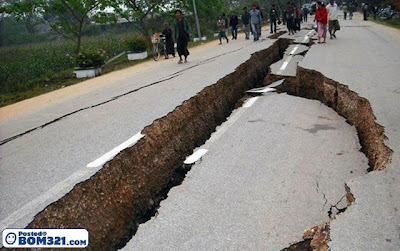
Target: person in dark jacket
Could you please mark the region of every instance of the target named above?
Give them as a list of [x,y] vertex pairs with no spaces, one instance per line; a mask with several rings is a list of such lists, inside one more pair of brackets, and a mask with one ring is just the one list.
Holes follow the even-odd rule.
[[232,40],[237,40],[237,35],[238,29],[237,27],[239,23],[238,18],[238,17],[235,12],[236,11],[232,11],[232,15],[230,19],[230,25],[232,36]]
[[309,9],[305,7],[304,6],[302,10],[303,18],[303,22],[307,22],[308,20]]
[[290,35],[294,34],[295,30],[295,15],[294,8],[292,7],[290,2],[287,2],[286,12],[286,16],[287,26],[289,34]]
[[368,20],[368,14],[369,8],[368,3],[365,3],[362,8],[363,10],[363,20],[366,21]]
[[270,33],[276,33],[277,29],[277,19],[279,19],[279,15],[275,4],[272,4],[269,14],[270,18]]
[[286,25],[287,22],[286,17],[287,19],[286,10],[285,8],[283,11],[282,9],[282,24],[285,25]]
[[164,23],[164,29],[162,33],[162,34],[165,39],[166,47],[166,59],[168,59],[170,54],[174,56],[172,57],[175,57],[175,50],[174,45],[173,34],[172,30],[169,26],[168,23]]
[[245,8],[244,6],[243,11],[242,18],[243,28],[245,35],[245,39],[248,40],[249,40],[250,34],[250,15],[246,6]]
[[176,10],[175,13],[176,19],[174,22],[174,31],[175,39],[177,42],[177,49],[180,59],[179,64],[183,63],[182,56],[184,56],[186,64],[188,55],[190,54],[187,48],[191,35],[191,28],[187,20],[183,17],[182,12],[181,10]]

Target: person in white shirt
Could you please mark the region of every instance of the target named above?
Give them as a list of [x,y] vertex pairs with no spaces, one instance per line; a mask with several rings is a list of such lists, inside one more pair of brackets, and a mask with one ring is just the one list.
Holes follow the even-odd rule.
[[336,4],[334,0],[330,0],[330,3],[326,6],[328,12],[329,26],[330,39],[336,38],[336,36],[335,34],[337,30],[340,30],[340,27],[338,19],[339,12],[339,8],[337,4]]

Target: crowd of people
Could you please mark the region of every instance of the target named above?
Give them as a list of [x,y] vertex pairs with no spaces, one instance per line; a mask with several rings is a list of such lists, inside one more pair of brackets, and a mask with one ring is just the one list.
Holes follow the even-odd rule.
[[[243,7],[243,12],[240,16],[233,10],[229,19],[223,12],[219,16],[216,22],[216,26],[218,30],[219,46],[224,39],[229,44],[229,30],[231,31],[231,40],[237,40],[238,32],[239,20],[241,20],[246,40],[249,40],[252,33],[254,41],[259,41],[261,34],[261,28],[264,16],[258,5],[253,3],[249,12],[247,7]],[[176,9],[175,14],[176,18],[172,30],[166,23],[162,35],[166,38],[166,46],[167,54],[175,56],[174,40],[176,41],[179,58],[179,63],[187,63],[187,58],[190,54],[187,47],[192,35],[192,31],[187,19],[182,15],[182,11]],[[283,23],[287,28],[290,35],[292,35],[301,29],[301,22],[308,22],[308,16],[311,12],[307,7],[299,8],[295,3],[287,2],[286,7],[281,14],[275,4],[272,4],[269,10],[270,33],[277,33],[277,25]],[[316,28],[319,40],[318,43],[325,43],[328,30],[331,39],[336,39],[336,31],[340,30],[339,17],[339,13],[340,9],[334,0],[330,0],[326,6],[322,1],[317,1],[316,7],[312,12],[315,12],[315,16]],[[344,19],[347,19],[347,13],[349,13],[349,18],[352,19],[354,7],[352,4],[348,6],[343,4]]]

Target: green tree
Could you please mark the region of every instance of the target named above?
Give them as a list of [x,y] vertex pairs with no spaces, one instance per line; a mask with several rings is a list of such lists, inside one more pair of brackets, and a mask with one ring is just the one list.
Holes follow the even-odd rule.
[[159,29],[159,22],[155,22],[155,20],[165,16],[166,14],[169,15],[177,8],[188,0],[119,0],[115,1],[114,0],[112,5],[115,11],[122,17],[129,21],[133,27],[134,27],[143,35],[147,37],[151,35],[152,29]]
[[29,13],[35,13],[51,26],[51,28],[62,36],[75,42],[76,44],[76,53],[78,54],[81,49],[81,42],[85,29],[89,25],[91,20],[97,20],[105,21],[105,17],[109,18],[106,20],[115,20],[115,16],[110,13],[108,15],[105,11],[112,1],[106,0],[21,0],[12,2],[8,7],[10,13],[17,16],[27,15]]
[[15,18],[19,21],[21,21],[24,23],[26,30],[29,34],[33,34],[36,32],[35,27],[42,22],[39,17],[37,12],[35,12],[34,6],[39,2],[36,0],[27,1],[15,0],[9,0],[9,1],[2,3],[0,7],[0,12],[3,14],[7,13],[13,15],[13,18]]

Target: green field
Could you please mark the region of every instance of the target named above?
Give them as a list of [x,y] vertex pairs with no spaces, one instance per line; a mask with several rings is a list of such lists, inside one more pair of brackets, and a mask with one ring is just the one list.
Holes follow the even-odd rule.
[[[75,55],[74,57],[75,43],[68,41],[59,41],[57,42],[42,43],[8,47],[0,47],[0,106],[4,106],[18,101],[45,93],[66,86],[82,81],[75,78],[73,72],[75,65]],[[110,58],[126,50],[123,40],[132,35],[127,34],[123,35],[104,37],[92,37],[83,39],[82,49],[96,48],[100,48],[106,51],[107,57]]]
[[[75,44],[68,41],[61,41],[57,42],[45,43],[7,47],[0,47],[0,107],[15,103],[19,101],[33,97],[84,81],[86,79],[76,79],[73,71],[75,67],[75,59],[73,53],[75,49]],[[126,34],[122,35],[105,37],[91,37],[83,40],[83,48],[100,48],[106,51],[107,57],[110,58],[127,50],[123,40],[133,35]],[[143,61],[129,61],[126,56],[123,56],[104,66],[102,70],[103,74],[135,65]],[[203,42],[197,42],[195,43],[190,43],[189,47],[197,46]],[[208,40],[213,40],[216,38],[212,38]]]
[[373,22],[381,24],[395,28],[400,29],[400,19],[395,19],[385,20],[377,18],[375,21],[373,18],[369,18],[369,20],[373,21]]

